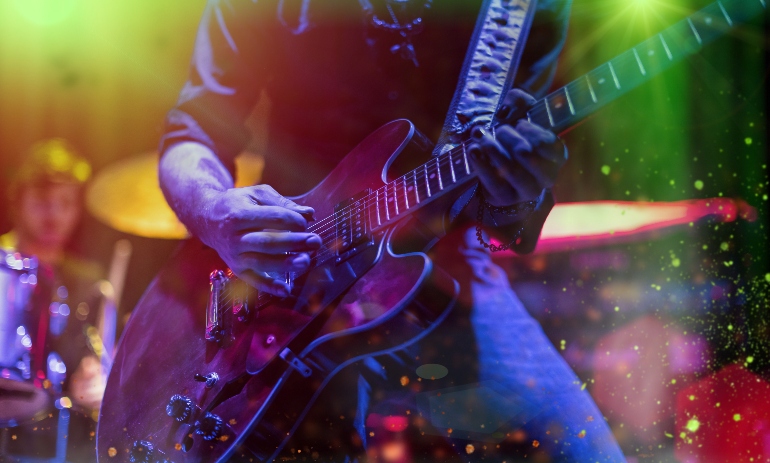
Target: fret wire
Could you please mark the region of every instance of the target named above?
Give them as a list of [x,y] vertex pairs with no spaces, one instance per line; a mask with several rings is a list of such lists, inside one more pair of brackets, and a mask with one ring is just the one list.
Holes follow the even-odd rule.
[[550,126],[555,128],[555,125],[550,108],[548,102],[547,98],[546,96],[543,100],[544,102],[548,117]]
[[463,156],[466,172],[466,174],[470,174],[470,170],[467,157],[466,147],[465,143],[462,143],[462,150]]
[[611,73],[617,89],[619,89],[621,88],[618,79],[611,61],[608,61],[607,63],[611,72]]
[[717,0],[717,2],[716,2],[720,9],[726,21],[731,28],[733,25],[732,21],[722,4],[721,1]]
[[379,203],[379,190],[375,190],[375,203],[377,216],[378,226],[382,224],[380,212]]
[[406,177],[403,177],[403,181],[402,179],[403,184],[405,199],[405,206],[408,211],[409,208],[408,191],[406,183]]
[[669,60],[673,60],[673,57],[671,52],[664,38],[660,32],[658,35],[664,48],[669,59]]
[[593,102],[596,103],[598,102],[595,92],[588,76],[586,73],[585,77]]
[[389,221],[390,219],[389,209],[388,204],[388,199],[387,186],[386,184],[384,191],[384,197],[386,217],[386,221]]
[[437,176],[439,184],[439,189],[441,192],[444,188],[443,187],[443,183],[441,174],[440,169],[440,158],[436,156],[437,172]]
[[426,187],[426,192],[429,199],[432,196],[429,181],[427,167],[427,163],[423,165],[424,175]]
[[569,91],[567,86],[564,86],[565,95],[567,100],[568,106],[571,114],[574,115],[576,114],[572,101],[570,96]]
[[400,215],[399,214],[398,201],[397,193],[398,191],[396,188],[395,183],[394,185],[391,181],[392,186],[391,187],[394,193],[393,204],[394,202],[396,216]]
[[632,48],[635,57],[637,62],[640,69],[640,71],[643,76],[646,75],[646,71],[642,63],[636,48]]
[[701,46],[702,44],[702,40],[692,21],[690,17],[687,17],[687,21],[696,39]]
[[447,153],[449,161],[450,170],[453,184],[454,183],[456,183],[456,178],[454,169],[454,165],[452,157],[452,150],[449,150]]
[[417,204],[421,202],[419,194],[419,191],[417,181],[417,177],[416,173],[412,170],[414,188]]

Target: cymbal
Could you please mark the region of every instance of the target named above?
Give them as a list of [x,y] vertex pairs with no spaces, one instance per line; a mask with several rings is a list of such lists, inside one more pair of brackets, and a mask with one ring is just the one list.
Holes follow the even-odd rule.
[[[101,222],[121,232],[148,238],[173,239],[182,239],[189,236],[188,232],[167,203],[160,188],[157,175],[158,159],[158,152],[148,152],[115,162],[99,172],[95,177],[86,194],[86,205],[89,212]],[[235,183],[237,187],[256,184],[261,177],[264,161],[261,156],[250,153],[241,153],[235,160],[237,174]]]

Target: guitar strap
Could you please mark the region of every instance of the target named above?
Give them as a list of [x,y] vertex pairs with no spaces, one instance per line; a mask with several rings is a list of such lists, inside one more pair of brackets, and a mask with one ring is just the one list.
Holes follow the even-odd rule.
[[536,9],[536,0],[484,0],[468,49],[455,92],[434,154],[438,154],[454,147],[473,125],[489,126],[508,89],[511,88]]

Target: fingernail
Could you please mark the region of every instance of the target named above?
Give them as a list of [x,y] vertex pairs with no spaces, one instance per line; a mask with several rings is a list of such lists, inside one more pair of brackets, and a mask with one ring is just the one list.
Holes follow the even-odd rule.
[[309,264],[310,259],[308,254],[304,253],[301,253],[294,257],[291,262],[293,264],[291,265],[297,268],[302,269],[306,268]]
[[306,239],[305,244],[312,247],[316,247],[320,246],[321,242],[320,238],[316,235],[312,236],[311,236]]
[[276,288],[278,295],[278,296],[285,297],[289,296],[289,294],[290,294],[288,290],[285,286],[279,285],[281,286],[277,286]]

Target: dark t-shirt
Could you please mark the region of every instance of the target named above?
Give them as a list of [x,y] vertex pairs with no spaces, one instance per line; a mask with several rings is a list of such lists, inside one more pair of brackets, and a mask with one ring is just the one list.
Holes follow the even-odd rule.
[[[285,195],[299,194],[314,186],[360,141],[382,124],[398,118],[408,118],[434,141],[440,133],[478,16],[481,0],[436,0],[420,14],[424,30],[412,38],[419,66],[389,50],[401,41],[399,35],[374,28],[359,0],[211,0],[207,6],[197,37],[190,78],[183,89],[176,107],[169,114],[161,151],[180,141],[196,141],[211,147],[231,170],[234,156],[247,145],[250,135],[243,124],[263,91],[271,101],[264,181]],[[541,0],[514,85],[541,96],[550,82],[566,32],[569,1]],[[383,1],[372,1],[375,8]]]

